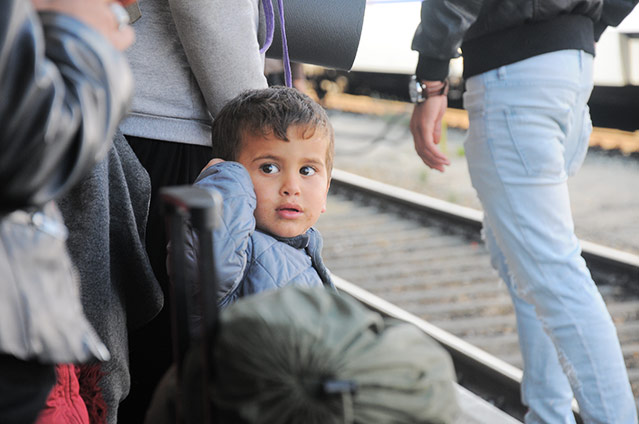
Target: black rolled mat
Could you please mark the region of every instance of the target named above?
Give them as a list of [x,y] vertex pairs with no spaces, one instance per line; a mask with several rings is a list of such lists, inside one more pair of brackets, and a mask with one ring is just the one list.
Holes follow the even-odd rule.
[[[290,61],[310,64],[343,70],[350,70],[353,64],[359,43],[362,29],[366,0],[283,0],[286,33]],[[282,44],[280,27],[278,2],[274,0],[273,4],[275,16],[275,29],[272,45],[265,55],[271,58],[282,58]]]

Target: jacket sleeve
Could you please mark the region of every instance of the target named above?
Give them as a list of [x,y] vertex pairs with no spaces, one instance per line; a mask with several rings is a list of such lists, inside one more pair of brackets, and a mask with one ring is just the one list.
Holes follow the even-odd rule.
[[132,86],[132,75],[124,58],[101,34],[70,16],[49,12],[37,16],[30,6],[30,2],[21,0],[7,0],[0,3],[0,212],[43,204],[61,194],[81,178],[108,151],[115,128],[129,102]]
[[[219,285],[216,299],[220,300],[237,289],[244,276],[248,262],[251,248],[250,237],[255,230],[255,222],[254,213],[256,206],[256,197],[249,174],[243,166],[236,162],[222,162],[211,167],[202,172],[196,181],[195,185],[215,190],[222,195],[223,202],[222,221],[220,226],[215,230],[213,239],[215,263]],[[197,263],[197,254],[188,254],[189,250],[195,252],[194,242],[196,238],[191,229],[191,234],[187,234],[187,253],[189,274],[196,275]]]
[[476,20],[482,5],[482,0],[423,0],[421,11],[421,21],[417,29],[412,42],[412,50],[419,51],[419,58],[416,73],[417,77],[423,80],[443,80],[448,76],[450,59],[459,56],[458,50],[465,34],[468,29]]
[[267,88],[267,83],[264,74],[263,56],[259,52],[260,47],[258,42],[259,0],[168,0],[181,44],[184,48],[190,66],[201,90],[210,113],[215,116],[226,102],[246,89]]
[[639,0],[604,0],[602,12],[600,20],[596,22],[594,30],[595,34],[595,40],[598,41],[605,29],[609,26],[618,26],[623,20],[633,9],[637,4]]

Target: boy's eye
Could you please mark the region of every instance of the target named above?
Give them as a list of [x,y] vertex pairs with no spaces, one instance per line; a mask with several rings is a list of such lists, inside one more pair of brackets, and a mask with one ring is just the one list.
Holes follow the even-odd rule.
[[270,163],[267,163],[260,166],[260,170],[266,174],[272,174],[278,172],[279,170],[278,166],[274,164]]
[[310,176],[315,174],[316,172],[317,171],[313,168],[309,166],[302,166],[304,167],[300,168],[300,174],[304,175],[305,176]]

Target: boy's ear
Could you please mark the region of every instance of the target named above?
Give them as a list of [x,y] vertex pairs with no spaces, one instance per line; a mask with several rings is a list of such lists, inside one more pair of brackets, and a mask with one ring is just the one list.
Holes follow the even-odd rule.
[[321,210],[321,214],[322,213],[326,212],[326,198],[328,194],[329,188],[330,190],[330,185],[331,179],[329,178],[326,191],[325,201],[323,206]]

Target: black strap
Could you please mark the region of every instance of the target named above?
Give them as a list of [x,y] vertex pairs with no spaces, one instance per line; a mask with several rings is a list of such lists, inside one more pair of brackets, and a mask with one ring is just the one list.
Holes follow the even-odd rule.
[[[177,421],[181,423],[209,423],[213,415],[208,394],[208,388],[212,377],[212,368],[209,363],[212,356],[212,346],[215,336],[217,316],[216,288],[218,284],[213,257],[213,230],[219,223],[221,215],[221,196],[215,192],[207,189],[193,186],[164,187],[160,191],[172,247],[171,262],[172,276],[170,292],[173,300],[172,321],[174,336],[174,350],[177,372],[177,394],[176,405]],[[199,247],[198,277],[196,282],[186,281],[186,260],[184,248],[184,229],[187,218],[198,233]],[[196,331],[191,329],[189,317],[194,309],[200,311],[203,325]],[[199,285],[200,305],[193,305],[187,287],[194,283]]]

